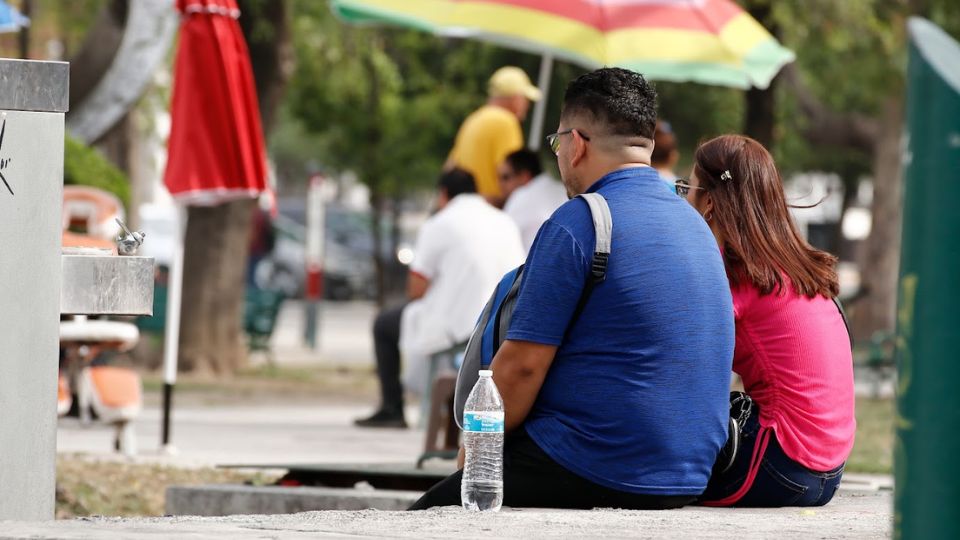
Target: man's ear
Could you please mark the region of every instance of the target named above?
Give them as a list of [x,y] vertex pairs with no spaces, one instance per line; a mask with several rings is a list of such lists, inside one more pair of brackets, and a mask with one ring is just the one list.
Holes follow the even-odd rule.
[[436,200],[438,209],[442,209],[449,201],[448,191],[445,187],[441,186],[438,190],[437,198]]
[[571,134],[571,140],[573,144],[573,152],[571,156],[571,166],[577,166],[586,157],[587,149],[587,142],[581,135],[579,131],[575,130]]

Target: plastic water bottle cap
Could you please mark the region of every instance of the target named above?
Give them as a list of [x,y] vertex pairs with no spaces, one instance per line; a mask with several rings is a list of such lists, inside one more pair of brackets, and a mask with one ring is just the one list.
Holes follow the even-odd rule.
[[494,371],[490,370],[479,370],[479,376],[482,377],[492,377]]

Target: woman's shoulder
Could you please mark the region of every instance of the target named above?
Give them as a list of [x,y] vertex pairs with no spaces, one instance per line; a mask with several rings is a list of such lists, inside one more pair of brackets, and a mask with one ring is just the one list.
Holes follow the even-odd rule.
[[764,293],[754,284],[746,279],[730,286],[736,315],[739,317],[752,310],[766,316],[776,313],[784,314],[796,311],[808,311],[812,308],[821,309],[825,306],[830,306],[832,310],[834,305],[833,299],[820,294],[811,297],[799,294],[787,275],[782,275],[782,282],[769,293]]

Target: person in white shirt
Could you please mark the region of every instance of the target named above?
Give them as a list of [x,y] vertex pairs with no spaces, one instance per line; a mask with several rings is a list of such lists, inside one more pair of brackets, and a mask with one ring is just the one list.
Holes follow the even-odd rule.
[[670,123],[663,120],[658,120],[655,128],[654,141],[655,145],[651,157],[651,164],[658,172],[661,178],[669,184],[675,192],[674,182],[677,178],[675,171],[680,157],[677,140]]
[[529,250],[540,227],[553,213],[557,208],[568,200],[568,196],[562,184],[542,171],[539,156],[530,150],[522,149],[509,154],[498,167],[498,178],[501,190],[507,199],[503,210],[514,220],[520,230],[525,252]]
[[373,330],[378,374],[381,388],[381,406],[372,416],[354,421],[360,427],[407,427],[403,412],[403,385],[400,379],[401,355],[408,372],[417,372],[412,363],[424,363],[430,355],[467,341],[491,292],[505,273],[523,262],[524,252],[517,227],[507,215],[490,205],[477,193],[473,175],[461,169],[453,169],[442,174],[439,182],[438,211],[423,224],[419,233],[408,278],[408,304],[382,311],[376,319]]

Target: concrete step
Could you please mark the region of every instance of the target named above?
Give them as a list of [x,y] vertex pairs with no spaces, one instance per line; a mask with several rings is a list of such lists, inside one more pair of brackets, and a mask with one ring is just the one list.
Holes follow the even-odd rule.
[[308,511],[325,510],[405,510],[421,496],[420,492],[386,490],[367,488],[348,488],[261,486],[219,484],[194,486],[170,486],[166,492],[165,514],[176,516],[218,516],[260,514],[290,514]]

